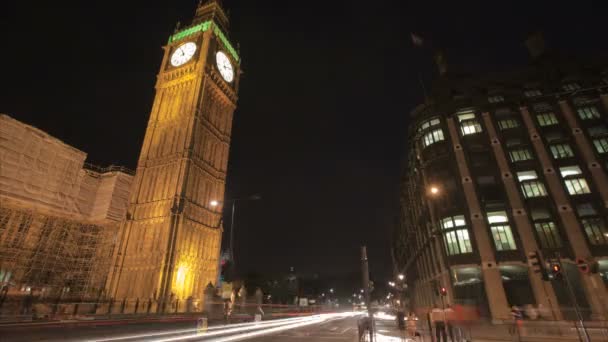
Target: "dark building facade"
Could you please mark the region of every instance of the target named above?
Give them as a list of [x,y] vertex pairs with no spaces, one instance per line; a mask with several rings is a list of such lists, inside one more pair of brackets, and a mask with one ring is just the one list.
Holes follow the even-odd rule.
[[[412,111],[408,136],[408,164],[403,174],[401,196],[401,217],[393,241],[393,253],[397,272],[407,274],[409,306],[422,311],[441,302],[476,306],[486,318],[509,319],[511,305],[541,304],[557,319],[572,318],[572,303],[564,280],[552,279],[546,281],[532,268],[529,254],[539,250],[547,261],[559,257],[563,264],[563,273],[573,286],[575,298],[587,319],[608,319],[608,225],[608,64],[605,59],[581,62],[571,59],[543,56],[528,67],[513,71],[471,77],[445,74],[437,81],[427,101]],[[599,263],[599,273],[581,273],[576,265],[577,260]],[[439,297],[439,287],[447,288],[447,297]]]

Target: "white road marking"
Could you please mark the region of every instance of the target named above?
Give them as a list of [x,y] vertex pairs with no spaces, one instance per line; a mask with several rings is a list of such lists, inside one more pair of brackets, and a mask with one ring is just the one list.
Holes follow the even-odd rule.
[[349,328],[345,328],[340,334],[344,334],[348,331],[354,328],[350,327],[347,327]]

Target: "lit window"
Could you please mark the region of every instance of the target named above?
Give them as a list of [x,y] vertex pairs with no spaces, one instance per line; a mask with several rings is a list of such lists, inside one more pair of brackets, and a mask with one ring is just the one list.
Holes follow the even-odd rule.
[[525,198],[542,197],[546,196],[547,195],[546,190],[544,186],[544,184],[537,180],[533,180],[529,181],[525,181],[520,184],[522,190]]
[[517,172],[517,177],[520,182],[530,180],[534,180],[538,178],[536,171],[524,171],[520,172]]
[[593,142],[594,145],[596,149],[600,154],[608,152],[608,138],[602,138],[598,139],[594,139]]
[[504,97],[500,95],[495,95],[497,96],[492,96],[488,97],[488,102],[493,103],[497,103],[504,102]]
[[516,245],[509,225],[492,225],[491,230],[495,245],[497,251],[512,250],[516,250]]
[[572,148],[567,144],[556,144],[554,145],[550,145],[550,149],[554,159],[559,159],[573,157],[574,155]]
[[434,126],[436,126],[440,124],[440,120],[438,118],[434,118],[426,121],[421,124],[418,129],[418,132],[422,132],[422,131]]
[[566,187],[569,194],[571,195],[586,194],[591,192],[585,178],[581,176],[582,174],[580,167],[576,166],[568,166],[560,168],[560,174],[564,179],[564,183]]
[[582,178],[576,178],[574,179],[566,179],[564,182],[568,191],[569,194],[571,195],[586,194],[591,192],[586,181],[586,179]]
[[499,211],[495,212],[488,212],[487,217],[488,221],[497,251],[512,250],[516,250],[516,245],[512,233],[511,228],[508,224],[509,220],[507,215],[505,211]]
[[[581,218],[581,222],[586,235],[591,245],[608,245],[608,230],[605,219],[597,216],[598,214],[594,207],[591,203],[585,203],[577,206],[577,212]],[[589,217],[594,216],[596,217]]]
[[525,96],[530,98],[531,97],[541,96],[542,94],[542,92],[540,90],[536,89],[531,89],[524,91],[524,93]]
[[487,215],[489,224],[502,223],[507,223],[508,219],[507,215],[505,211],[498,211],[496,212],[489,212]]
[[512,162],[516,162],[520,161],[531,160],[533,159],[532,154],[530,150],[526,148],[521,148],[523,149],[517,149],[509,151],[509,156]]
[[546,190],[543,183],[538,180],[537,172],[533,171],[525,171],[517,173],[517,177],[520,183],[521,188],[525,198],[542,197],[547,195]]
[[519,127],[519,123],[517,120],[513,119],[506,119],[498,121],[498,125],[501,130],[512,129],[510,128],[515,128]]
[[471,110],[464,110],[457,113],[457,114],[459,122],[462,122],[467,120],[471,120],[476,118],[475,113]]
[[551,221],[547,222],[539,222],[534,224],[538,237],[540,241],[540,244],[543,249],[547,249],[560,248],[562,245],[561,239],[555,223]]
[[441,220],[441,228],[445,231],[444,235],[446,251],[448,255],[453,255],[466,253],[470,253],[473,251],[470,237],[466,226],[466,222],[463,215],[456,215],[458,216],[448,217]]
[[608,245],[608,230],[604,220],[600,218],[586,218],[581,220],[584,230],[589,240],[592,245]]
[[481,126],[476,119],[474,111],[470,110],[462,110],[457,113],[458,120],[461,126],[461,131],[463,136],[478,133],[482,131]]
[[548,113],[537,114],[537,119],[540,125],[543,126],[548,126],[558,124],[558,121],[554,113],[550,112],[546,112]]
[[564,84],[562,87],[563,90],[568,91],[574,91],[580,89],[580,85],[577,83],[567,83],[569,84]]
[[584,120],[592,119],[596,119],[600,118],[600,114],[596,107],[592,106],[588,107],[582,107],[577,109],[577,112],[580,118]]
[[435,143],[439,141],[443,141],[444,139],[443,129],[439,128],[434,130],[433,130],[424,134],[423,137],[422,141],[423,147],[426,147]]
[[461,127],[462,135],[467,135],[474,134],[478,133],[482,131],[481,126],[476,120],[470,120],[472,121],[462,122]]
[[444,218],[441,222],[442,229],[446,230],[447,229],[451,229],[459,227],[464,227],[466,226],[466,222],[464,218],[464,215],[458,215],[456,216]]
[[570,176],[583,174],[580,168],[581,167],[574,165],[576,166],[570,166],[560,167],[560,172],[561,176],[565,178]]

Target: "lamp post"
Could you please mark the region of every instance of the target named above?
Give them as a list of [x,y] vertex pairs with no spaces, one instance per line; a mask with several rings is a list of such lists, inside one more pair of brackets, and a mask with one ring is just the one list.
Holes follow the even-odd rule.
[[[434,241],[436,257],[437,257],[437,264],[440,276],[442,286],[449,286],[450,279],[449,276],[449,261],[443,247],[441,227],[437,220],[435,206],[436,208],[436,203],[445,192],[436,184],[430,184],[427,193],[429,211],[432,227],[432,238]],[[442,306],[445,306],[445,300],[443,295],[440,295]],[[451,302],[448,298],[448,303]],[[451,296],[452,291],[450,291]]]
[[248,201],[261,200],[261,196],[257,195],[253,195],[248,197],[226,200],[223,202],[216,200],[211,200],[209,204],[213,207],[217,207],[218,205],[223,204],[230,202],[231,204],[231,216],[229,242],[229,255],[232,262],[233,268],[235,264],[234,251],[233,253],[234,247],[234,233],[235,219],[236,203],[240,201]]

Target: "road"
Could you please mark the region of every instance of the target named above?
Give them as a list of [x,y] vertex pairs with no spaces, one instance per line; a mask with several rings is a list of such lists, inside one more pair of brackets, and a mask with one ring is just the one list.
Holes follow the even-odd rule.
[[121,324],[117,322],[105,324],[95,323],[77,326],[63,325],[37,327],[30,325],[16,326],[12,328],[0,327],[0,340],[17,342],[26,341],[90,341],[109,342],[154,341],[158,342],[181,341],[209,341],[222,342],[247,340],[248,341],[355,341],[357,336],[357,317],[350,313],[338,313],[336,314],[324,314],[312,316],[272,320],[255,323],[251,322],[238,324],[210,326],[208,330],[202,334],[195,329],[195,323],[191,321],[175,322],[154,322],[130,324]]
[[334,342],[345,341],[356,341],[358,332],[357,327],[357,317],[348,317],[346,318],[332,320],[317,324],[300,328],[288,330],[278,333],[248,340],[254,342],[268,342],[291,341],[330,341]]

